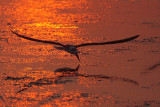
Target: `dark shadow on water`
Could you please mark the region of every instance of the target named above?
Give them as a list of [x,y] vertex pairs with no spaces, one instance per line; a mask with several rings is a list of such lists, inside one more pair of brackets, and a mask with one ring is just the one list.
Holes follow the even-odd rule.
[[153,70],[160,66],[160,62],[156,64],[155,64],[147,69],[152,70]]
[[7,80],[23,80],[28,78],[29,79],[33,79],[30,77],[14,77],[8,76],[4,79]]
[[146,69],[148,70],[144,72],[141,72],[141,74],[144,74],[151,73],[155,72],[156,69],[160,68],[160,62],[159,62],[155,64],[154,64]]
[[[115,80],[127,82],[135,85],[138,85],[138,82],[135,81],[130,79],[124,78],[120,78],[115,76],[111,76],[97,75],[91,75],[87,74],[79,73],[78,72],[80,65],[78,65],[77,68],[74,69],[66,67],[64,68],[60,68],[55,70],[55,72],[57,75],[56,77],[50,78],[46,78],[38,79],[37,81],[28,83],[29,84],[24,84],[23,88],[16,93],[19,93],[28,89],[32,87],[33,86],[41,86],[45,85],[58,84],[64,84],[69,83],[74,81],[72,80],[71,80],[68,78],[65,77],[76,77],[91,78],[95,79],[99,81],[101,81],[105,79],[109,80],[113,80],[111,81]],[[29,79],[33,79],[29,77],[25,77],[17,78],[8,76],[4,79],[7,80],[16,80],[27,79],[25,78]]]
[[135,43],[148,44],[159,43],[160,43],[160,37],[156,36],[154,37],[152,37],[144,38],[140,40],[134,40],[130,42],[133,43],[131,42]]
[[76,69],[72,69],[66,68],[57,69],[58,71],[62,73],[58,78],[56,81],[56,83],[62,82],[63,81],[59,81],[64,77],[73,77],[73,76],[77,77],[92,78],[96,79],[100,81],[101,81],[101,79],[116,80],[121,80],[127,82],[134,83],[132,84],[138,85],[138,82],[135,81],[130,79],[125,78],[121,78],[113,76],[109,76],[97,75],[91,75],[78,73],[78,71],[79,65]]

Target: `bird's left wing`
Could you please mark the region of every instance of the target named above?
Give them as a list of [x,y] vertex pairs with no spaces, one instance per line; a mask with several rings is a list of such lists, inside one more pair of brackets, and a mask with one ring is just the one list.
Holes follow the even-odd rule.
[[92,45],[99,45],[112,44],[122,43],[130,41],[137,38],[138,37],[140,36],[138,35],[132,37],[119,40],[111,41],[98,43],[86,43],[78,45],[75,45],[75,47],[89,46]]
[[11,30],[10,29],[11,32],[22,38],[33,41],[45,43],[49,44],[53,44],[57,45],[64,46],[63,44],[56,42],[52,41],[40,40],[28,37],[27,37],[23,35],[21,35]]

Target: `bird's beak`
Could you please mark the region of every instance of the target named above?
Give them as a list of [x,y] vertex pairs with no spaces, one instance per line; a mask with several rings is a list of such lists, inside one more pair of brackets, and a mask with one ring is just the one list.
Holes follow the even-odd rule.
[[78,70],[80,66],[79,64],[75,70],[75,71],[79,71]]
[[78,54],[79,53],[75,53],[76,56],[79,61],[80,61]]

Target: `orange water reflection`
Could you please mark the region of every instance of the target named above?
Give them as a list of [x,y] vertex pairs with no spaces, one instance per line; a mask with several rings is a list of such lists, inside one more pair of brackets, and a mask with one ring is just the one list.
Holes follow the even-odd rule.
[[[70,82],[69,78],[66,80],[62,78],[65,77],[66,77],[74,75],[75,74],[71,71],[68,71],[68,73],[61,71],[65,74],[61,76],[61,72],[56,76],[54,72],[42,71],[31,71],[29,72],[27,72],[27,76],[29,76],[24,78],[24,77],[26,74],[24,73],[19,74],[20,77],[20,74],[23,78],[8,77],[5,79],[13,85],[17,83],[19,88],[20,86],[22,90],[18,91],[17,90],[17,94],[9,95],[9,102],[10,100],[13,102],[20,102],[18,103],[14,103],[14,106],[26,105],[27,106],[47,106],[51,105],[62,106],[83,106],[84,104],[87,105],[91,103],[94,103],[99,104],[100,101],[103,100],[108,104],[114,103],[112,100],[112,96],[105,97],[105,100],[97,95],[93,94],[92,94],[89,92],[85,92],[80,89],[72,89],[76,87],[70,87],[72,90],[65,89],[67,90],[63,92],[65,83],[70,84],[67,82]],[[25,68],[25,70],[31,70],[31,68]],[[94,83],[87,83],[92,85]],[[79,79],[85,79],[80,77]],[[57,81],[56,83],[55,81],[56,79]],[[31,73],[31,72],[33,72],[35,73]],[[3,100],[6,101],[6,99]],[[32,103],[29,102],[32,101]],[[88,76],[87,74],[86,77]]]
[[[6,88],[7,92],[3,95],[4,97],[0,96],[3,103],[8,102],[8,105],[19,106],[25,105],[26,106],[37,106],[41,105],[46,106],[51,106],[55,105],[62,106],[74,106],[83,105],[84,102],[96,102],[101,99],[95,95],[89,94],[77,89],[78,90],[68,90],[65,92],[60,92],[64,90],[65,80],[60,81],[60,83],[56,82],[57,74],[55,74],[53,70],[49,71],[45,70],[39,66],[39,62],[42,63],[46,63],[51,59],[62,59],[73,58],[68,53],[54,49],[53,45],[49,45],[38,43],[36,43],[17,37],[9,32],[7,32],[7,35],[3,37],[8,37],[8,40],[3,39],[3,44],[1,44],[2,50],[0,59],[4,64],[7,69],[7,73],[3,73],[8,77],[4,78],[4,82],[7,86],[3,87],[1,90],[3,93]],[[87,33],[82,31],[85,31],[79,27],[79,24],[92,23],[96,23],[98,20],[98,16],[94,10],[93,11],[89,9],[93,4],[87,0],[72,0],[68,1],[64,0],[45,0],[45,2],[42,0],[14,0],[5,5],[0,7],[2,13],[11,17],[6,19],[8,23],[6,27],[2,26],[7,30],[11,29],[21,34],[34,38],[44,40],[50,40],[60,42],[66,44],[77,44],[88,41],[86,37],[84,40],[83,35]],[[80,82],[82,80],[85,78],[81,77],[76,77],[79,81],[79,83],[86,87],[96,82],[90,82],[87,80],[84,82]],[[38,67],[30,66],[33,64],[38,63]],[[8,87],[10,84],[11,88]],[[2,2],[5,4],[7,2]],[[74,79],[70,81],[75,81]]]
[[[47,40],[57,41],[66,44],[79,44],[83,42],[88,42],[86,36],[84,40],[83,35],[87,34],[85,30],[79,27],[79,24],[83,23],[96,23],[99,19],[98,20],[99,15],[104,11],[100,12],[95,11],[99,8],[96,4],[98,3],[101,7],[102,6],[106,7],[103,9],[109,8],[109,4],[105,3],[105,5],[102,3],[97,2],[97,3],[92,3],[91,1],[85,0],[76,0],[66,1],[48,0],[44,2],[41,0],[23,0],[17,1],[19,0],[13,0],[6,5],[6,2],[3,2],[5,5],[2,6],[3,14],[10,16],[12,18],[7,18],[8,24],[8,26],[4,29],[11,29],[27,36],[38,39]],[[50,45],[36,43],[32,44],[33,42],[19,38],[14,35],[10,33],[10,35],[7,35],[8,39],[8,43],[13,44],[9,46],[4,44],[5,48],[4,47],[3,52],[11,54],[10,58],[10,62],[17,63],[33,63],[35,62],[47,60],[45,57],[51,55],[59,59],[64,59],[71,58],[71,55],[65,52],[56,50]],[[24,58],[23,56],[19,58],[17,55],[24,55]],[[29,58],[30,55],[34,56],[38,57],[35,57]],[[1,59],[6,59],[8,60],[5,56]],[[13,56],[14,54],[14,58],[11,58],[12,55]],[[66,57],[63,56],[68,56]]]
[[[0,13],[2,17],[0,17],[0,24],[1,28],[0,35],[0,61],[1,75],[0,75],[2,82],[0,82],[0,106],[38,106],[66,106],[73,107],[98,105],[101,106],[113,104],[117,102],[121,96],[128,98],[127,94],[129,95],[137,90],[138,82],[131,79],[127,79],[127,77],[137,79],[138,72],[142,69],[140,64],[144,63],[140,61],[144,56],[142,50],[138,59],[136,55],[138,56],[136,49],[139,44],[129,43],[119,47],[118,46],[100,47],[92,47],[82,48],[82,58],[87,59],[84,61],[79,63],[76,58],[64,51],[57,50],[51,45],[29,41],[18,37],[12,34],[9,30],[10,29],[27,36],[38,39],[55,41],[66,44],[79,44],[85,42],[93,42],[110,40],[108,35],[114,40],[121,36],[119,33],[125,34],[126,36],[139,29],[139,33],[145,30],[150,31],[143,28],[139,28],[137,22],[142,20],[137,18],[137,15],[135,14],[143,3],[137,0],[128,0],[123,1],[117,0],[45,0],[0,0]],[[56,73],[56,69],[69,65],[69,67],[78,66],[77,64],[81,63],[82,69],[77,73]],[[139,97],[138,93],[145,94],[143,89],[141,89],[136,93]],[[139,59],[139,65],[136,69],[135,65]],[[137,10],[132,7],[138,4],[138,9]],[[126,102],[121,101],[124,104],[131,99],[127,99]],[[128,30],[130,26],[130,31],[126,31],[126,27]],[[147,57],[145,59],[149,56],[145,54]]]
[[93,18],[93,15],[89,15],[89,13],[84,13],[82,12],[89,8],[89,2],[86,0],[80,0],[63,1],[51,0],[47,0],[44,2],[41,0],[35,0],[37,1],[31,0],[22,0],[15,2],[14,2],[10,4],[14,6],[13,7],[12,11],[13,17],[17,19],[17,21],[21,20],[22,21],[28,20],[30,22],[46,22],[63,23],[71,23],[78,20],[78,21],[83,19],[85,16]]
[[[17,30],[19,33],[28,36],[32,35],[33,39],[34,38],[45,40],[49,40],[58,41],[66,44],[68,43],[73,44],[71,43],[77,44],[85,40],[79,36],[79,34],[80,30],[78,26],[78,23],[95,23],[96,21],[97,20],[93,20],[94,16],[95,15],[86,12],[85,10],[88,9],[89,4],[87,0],[79,0],[81,1],[74,0],[70,1],[66,1],[48,0],[44,2],[40,0],[36,1],[24,0],[20,0],[22,1],[14,1],[8,4],[13,8],[7,8],[6,14],[10,14],[12,18],[11,23],[13,23],[11,27],[9,29]],[[18,46],[16,48],[11,46],[11,48],[5,49],[4,52],[9,52],[13,54],[16,52],[16,54],[23,55],[34,55],[38,56],[42,55],[46,56],[47,55],[56,55],[60,56],[59,58],[66,58],[61,56],[67,55],[65,52],[61,52],[56,50],[50,51],[54,47],[43,45],[45,44],[39,45],[32,46],[34,45],[32,44],[30,45],[31,42],[27,40],[21,39],[17,37],[13,36],[10,40],[10,43],[15,44],[15,42]],[[29,42],[29,43],[30,44],[21,46],[20,39],[22,43]],[[43,60],[38,58],[37,60],[38,60],[42,61]],[[58,55],[59,54],[63,54],[62,55]],[[34,59],[32,58],[33,59],[28,59],[30,60]]]
[[[91,92],[86,92],[89,91],[85,89],[90,89],[93,87],[92,85],[96,84],[96,81],[107,80],[118,80],[130,83],[134,85],[135,85],[139,84],[137,82],[126,78],[121,78],[109,76],[97,75],[90,75],[79,73],[78,68],[79,70],[79,65],[78,67],[74,69],[70,68],[61,68],[57,69],[53,72],[49,71],[44,71],[42,70],[36,71],[29,67],[23,68],[23,72],[19,72],[17,77],[14,77],[8,76],[4,79],[13,86],[15,85],[16,88],[12,88],[9,91],[15,92],[9,97],[9,101],[15,102],[19,102],[20,101],[22,103],[15,103],[14,106],[22,105],[33,106],[38,106],[42,105],[47,106],[51,105],[64,106],[83,106],[83,104],[87,105],[91,103],[98,104],[100,104],[102,99],[103,100],[105,104],[111,104],[115,103],[111,95],[99,97],[98,95],[94,94]],[[73,84],[73,82],[76,82],[77,80],[77,84]],[[86,82],[82,83],[84,79],[85,81]],[[93,82],[88,81],[88,80],[92,80]],[[3,101],[6,101],[5,97]],[[34,101],[31,104],[30,101]]]

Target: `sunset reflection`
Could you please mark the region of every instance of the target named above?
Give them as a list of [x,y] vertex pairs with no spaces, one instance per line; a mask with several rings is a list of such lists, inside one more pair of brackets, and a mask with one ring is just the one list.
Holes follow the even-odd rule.
[[[34,1],[28,1],[23,0],[19,1],[14,1],[8,4],[13,8],[10,10],[8,9],[5,13],[10,14],[13,19],[11,22],[13,23],[10,29],[15,30],[13,31],[18,31],[19,34],[22,34],[26,36],[30,36],[37,39],[55,41],[66,44],[78,44],[84,42],[84,39],[80,37],[82,35],[77,35],[77,33],[81,30],[78,26],[78,23],[93,23],[97,22],[94,19],[94,15],[86,12],[85,10],[87,10],[90,5],[90,4],[87,0],[83,0],[77,1],[78,0],[66,1],[48,0],[44,2],[40,1],[42,0]],[[68,55],[64,52],[60,52],[56,50],[52,50],[53,46],[47,45],[43,45],[45,44],[39,45],[37,42],[37,45],[33,46],[30,41],[26,40],[13,36],[10,41],[13,44],[17,44],[18,46],[14,49],[10,50],[6,49],[3,51],[10,51],[17,54],[22,55],[34,55],[38,56],[43,55],[57,55],[57,54]],[[21,43],[25,43],[26,42],[30,44],[26,45],[23,45],[23,47]],[[57,56],[61,59],[61,55]],[[41,61],[42,60],[38,58],[37,60]],[[32,60],[34,59],[29,59]],[[30,61],[33,62],[35,61]]]
[[[160,1],[156,0],[75,0],[0,0],[0,82],[0,107],[10,107],[11,106],[18,107],[22,106],[26,107],[81,107],[92,106],[107,107],[120,107],[131,106],[136,107],[147,106],[156,107],[160,104],[159,99],[160,88],[159,79],[159,68],[160,62],[157,56],[160,54],[159,47],[160,40],[159,35],[160,34],[159,29],[160,28],[159,21],[160,17],[159,12],[159,7]],[[108,41],[120,40],[126,38],[131,37],[135,35],[141,35],[133,41],[128,41],[124,43],[111,45],[97,44],[98,43],[105,43]],[[70,52],[58,47],[62,44],[66,46],[71,45],[78,47],[80,61]],[[22,36],[16,36],[19,34],[33,39],[23,39]],[[83,43],[97,43],[91,46]],[[45,41],[52,41],[53,44],[50,43]]]
[[[82,106],[85,101],[87,105],[90,102],[98,104],[100,104],[98,102],[105,98],[99,97],[97,96],[99,95],[93,95],[93,94],[89,92],[84,92],[80,90],[82,89],[76,89],[74,90],[74,87],[70,87],[73,91],[68,91],[61,93],[63,94],[58,94],[59,91],[64,89],[66,87],[65,84],[71,84],[76,81],[77,81],[78,84],[82,84],[85,89],[86,88],[91,88],[93,84],[96,84],[96,81],[109,80],[118,80],[130,83],[134,85],[135,85],[139,84],[137,82],[126,78],[121,78],[110,76],[82,74],[78,71],[80,66],[78,66],[75,69],[66,67],[67,68],[60,68],[54,71],[55,72],[45,71],[33,71],[31,67],[30,69],[29,67],[24,68],[25,72],[25,73],[20,72],[18,75],[22,77],[11,77],[9,76],[4,79],[12,84],[12,85],[17,84],[16,88],[17,87],[21,88],[20,90],[15,93],[17,93],[17,97],[18,98],[14,97],[13,98],[15,102],[19,99],[21,99],[21,93],[25,93],[26,96],[23,96],[23,100],[30,99],[34,100],[36,105],[53,105],[64,106],[62,105],[69,106]],[[105,103],[107,104],[111,104],[115,102],[110,100],[112,100],[112,96],[108,96],[107,95]],[[85,80],[89,79],[83,83],[81,83],[82,79]],[[92,79],[93,83],[88,81]],[[37,96],[45,96],[41,98]],[[51,89],[48,87],[52,87]]]
[[[10,4],[14,6],[13,7],[12,13],[17,20],[18,21],[24,21],[28,20],[30,22],[45,22],[62,23],[71,23],[78,20],[81,20],[87,16],[88,17],[94,17],[88,14],[90,13],[82,13],[87,9],[88,9],[89,4],[87,0],[82,0],[62,1],[52,0],[48,0],[44,2],[40,0],[32,1],[34,0],[30,1],[20,0],[22,1],[16,2],[19,4],[12,3]],[[85,20],[84,20],[85,22],[87,21]],[[81,13],[83,14],[80,14]],[[23,20],[24,19],[26,20]]]

